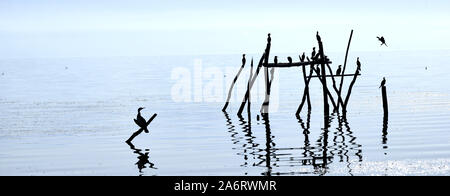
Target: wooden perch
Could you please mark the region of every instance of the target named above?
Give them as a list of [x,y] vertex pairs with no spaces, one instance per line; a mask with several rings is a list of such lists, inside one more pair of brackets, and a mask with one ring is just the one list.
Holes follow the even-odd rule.
[[243,69],[245,65],[245,62],[244,62],[239,70],[232,83],[231,84],[228,95],[227,100],[222,110],[223,111],[225,111],[229,104],[230,99],[232,94],[232,90],[235,84]]
[[298,67],[306,65],[312,65],[324,63],[327,64],[332,64],[332,62],[330,61],[323,61],[318,60],[318,61],[301,62],[285,63],[280,63],[274,64],[276,63],[270,63],[266,65],[263,66],[268,67],[274,67],[283,68],[294,67]]
[[[132,134],[132,136],[125,142],[129,143],[137,136],[143,132],[145,127],[143,129],[142,126],[139,130]],[[157,115],[156,113],[147,121],[146,126],[146,127],[150,124]]]
[[[342,75],[334,75],[334,77],[342,77],[349,76],[353,76],[356,74],[344,74]],[[308,76],[308,78],[313,77],[319,77],[320,79],[324,76],[319,75],[321,76],[317,75],[313,75],[315,76]],[[324,77],[333,77],[333,75],[327,75]],[[359,72],[357,75],[361,75]]]

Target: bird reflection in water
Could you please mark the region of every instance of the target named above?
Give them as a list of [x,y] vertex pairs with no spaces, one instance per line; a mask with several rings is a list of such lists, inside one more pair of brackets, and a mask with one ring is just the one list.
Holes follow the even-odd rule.
[[[130,142],[126,142],[133,151],[134,153],[138,155],[138,162],[135,163],[135,165],[137,165],[139,172],[139,176],[143,175],[143,171],[141,171],[145,168],[157,169],[153,163],[149,161],[149,149],[145,149],[145,150],[135,148],[135,146]],[[147,166],[148,164],[148,168]]]
[[330,131],[330,125],[336,116],[324,119],[325,125],[322,129],[319,138],[314,142],[310,141],[311,130],[310,129],[311,116],[309,112],[304,120],[301,116],[297,116],[298,122],[302,130],[303,142],[302,146],[284,148],[276,147],[275,136],[273,136],[268,115],[261,115],[265,131],[265,145],[261,145],[255,142],[258,138],[254,135],[260,133],[252,129],[251,121],[239,117],[239,125],[242,130],[242,133],[238,131],[228,114],[224,112],[226,119],[228,130],[231,134],[231,140],[236,147],[232,149],[238,150],[238,155],[244,157],[244,162],[240,167],[263,167],[265,171],[260,174],[268,176],[275,175],[324,175],[329,173],[329,165],[335,161],[340,162],[347,163],[348,174],[352,176],[351,163],[356,161],[361,163],[362,159],[362,146],[356,143],[356,138],[351,130],[346,118],[341,116],[337,116],[338,122],[338,126],[334,132]]

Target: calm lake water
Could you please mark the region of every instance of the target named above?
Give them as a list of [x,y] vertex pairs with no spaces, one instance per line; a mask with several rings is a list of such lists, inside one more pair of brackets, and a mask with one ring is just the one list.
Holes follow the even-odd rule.
[[[82,58],[40,59],[0,59],[0,175],[242,175],[450,175],[450,51],[398,52],[385,52],[381,50],[376,52],[351,52],[346,73],[354,72],[356,57],[360,56],[362,64],[362,76],[358,78],[352,92],[346,119],[338,114],[331,114],[329,127],[324,126],[322,92],[318,79],[311,81],[312,112],[308,115],[305,109],[299,120],[294,114],[300,102],[304,86],[300,68],[276,69],[275,74],[273,96],[269,121],[258,120],[256,116],[261,105],[262,79],[256,86],[250,123],[246,113],[242,119],[236,115],[249,72],[249,66],[245,67],[227,113],[221,111],[230,82],[238,70],[241,60],[241,55],[148,57]],[[133,121],[139,107],[146,107],[141,114],[147,119],[154,113],[159,114],[149,127],[151,134],[140,134],[130,146],[124,142],[138,128]],[[378,87],[383,76],[387,78],[387,89],[389,100],[389,119],[387,128],[384,132],[381,93]],[[343,54],[330,54],[333,69],[343,62]],[[174,90],[176,85],[187,87],[185,97],[179,98]],[[257,62],[261,54],[247,54],[248,64],[252,55]],[[282,61],[288,55],[297,56],[293,54],[277,54]],[[345,91],[351,79],[347,77],[344,87]],[[181,70],[183,74],[179,76],[177,70]]]

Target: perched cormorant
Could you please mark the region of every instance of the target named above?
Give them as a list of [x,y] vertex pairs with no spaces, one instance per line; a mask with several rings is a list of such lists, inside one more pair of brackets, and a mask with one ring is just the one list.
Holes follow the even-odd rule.
[[386,82],[385,77],[383,77],[383,79],[379,88],[383,87],[384,85],[385,87]]
[[301,57],[301,61],[304,62],[305,58],[305,54],[304,51]]
[[276,66],[278,63],[278,59],[276,55],[274,58],[274,62]]
[[268,33],[268,38],[267,39],[268,43],[271,43],[271,35],[272,34]]
[[289,62],[289,64],[292,64],[292,59],[289,55],[287,58]]
[[384,44],[387,48],[387,43],[386,45],[385,40],[383,36],[379,37],[377,35],[378,40],[381,42],[381,46]]
[[139,127],[143,128],[146,133],[150,133],[149,132],[147,128],[147,125],[146,121],[141,115],[140,111],[144,109],[145,108],[140,107],[138,110],[138,113],[136,119],[134,119],[134,121]]
[[312,50],[311,56],[312,60],[316,60],[315,59],[316,54],[315,47],[313,47],[313,52]]
[[341,73],[341,65],[339,65],[337,71],[336,70],[336,75],[340,75]]
[[361,71],[361,64],[359,60],[359,57],[357,57],[357,70],[360,71]]
[[246,62],[245,55],[244,53],[242,59],[242,63],[244,66]]

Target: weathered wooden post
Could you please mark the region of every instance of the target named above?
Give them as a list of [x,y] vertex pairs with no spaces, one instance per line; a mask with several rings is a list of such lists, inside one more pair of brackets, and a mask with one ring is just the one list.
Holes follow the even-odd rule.
[[264,69],[265,87],[265,98],[260,111],[261,113],[266,114],[268,113],[269,102],[270,96],[270,84],[269,77],[268,64],[270,52],[271,45],[271,41],[270,34],[268,34],[268,41],[267,46],[265,51],[266,57],[265,55],[264,65]]
[[[346,68],[347,61],[348,55],[349,50],[350,46],[353,33],[353,30],[351,30],[351,31],[348,43],[345,57],[344,64],[342,71],[342,75],[339,88],[339,96],[341,96],[341,101],[342,99],[342,88],[344,80],[344,76]],[[344,105],[341,106],[343,107],[342,110],[346,109],[344,107]],[[343,104],[342,102],[341,104]],[[339,108],[339,105],[338,106]]]
[[325,58],[323,46],[321,38],[319,35],[319,32],[317,32],[316,37],[319,45],[319,49],[321,68],[321,75],[323,76],[322,79],[323,93],[324,111],[324,116],[329,116],[329,111],[328,96],[327,92],[328,92],[327,88],[326,77],[325,62]]
[[234,79],[230,87],[228,95],[227,100],[222,110],[223,111],[225,111],[229,104],[230,99],[232,94],[232,90],[235,84],[243,69],[245,65],[245,56],[243,57],[243,61],[242,65]]
[[386,86],[383,85],[381,88],[382,88],[382,98],[383,102],[384,118],[387,119],[388,117],[388,103],[387,99]]
[[248,81],[247,89],[248,99],[247,111],[248,115],[248,120],[250,124],[251,118],[251,99],[250,86],[253,75],[253,59],[252,57],[250,69],[250,73]]

